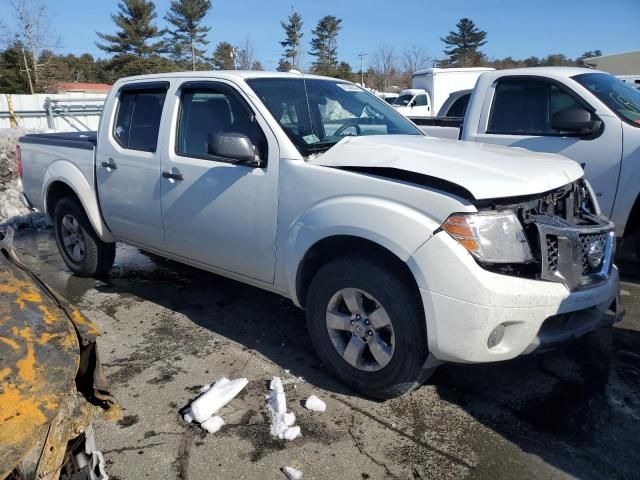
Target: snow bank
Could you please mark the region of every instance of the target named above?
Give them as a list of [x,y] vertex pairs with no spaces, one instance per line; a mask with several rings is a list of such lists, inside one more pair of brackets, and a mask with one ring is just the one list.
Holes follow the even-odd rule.
[[305,403],[305,407],[310,410],[320,412],[326,412],[326,403],[316,396],[312,395],[308,397]]
[[289,480],[298,480],[302,479],[303,475],[303,472],[292,467],[287,466],[282,468],[282,471]]
[[0,129],[0,229],[8,225],[16,230],[24,228],[44,228],[48,226],[48,221],[43,214],[30,212],[22,203],[19,196],[22,189],[21,181],[18,176],[15,154],[15,146],[19,137],[32,132],[23,128],[12,128],[10,129]]
[[281,377],[273,377],[270,386],[271,393],[267,398],[267,407],[271,416],[271,424],[270,431],[271,435],[281,439],[292,440],[301,435],[300,427],[295,426],[295,416],[294,412],[287,412],[286,399],[282,382]]

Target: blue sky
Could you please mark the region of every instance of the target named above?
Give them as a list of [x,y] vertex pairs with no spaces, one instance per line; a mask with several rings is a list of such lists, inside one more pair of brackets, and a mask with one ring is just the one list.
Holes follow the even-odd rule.
[[[440,41],[461,17],[470,17],[481,29],[488,31],[488,42],[483,49],[490,58],[544,56],[550,53],[563,53],[573,58],[588,50],[601,49],[605,54],[640,49],[640,0],[513,0],[213,0],[213,8],[205,22],[213,28],[209,36],[212,46],[223,40],[239,45],[248,34],[255,45],[257,55],[265,67],[274,66],[282,53],[279,43],[284,35],[279,22],[289,14],[292,6],[302,14],[305,23],[303,40],[307,51],[312,29],[322,16],[331,14],[343,19],[343,29],[339,37],[339,58],[359,68],[358,52],[371,55],[380,44],[386,43],[394,46],[399,52],[414,44],[425,48],[432,57],[441,57],[443,45]],[[51,13],[51,22],[61,39],[60,53],[76,53],[88,52],[96,56],[105,56],[95,45],[95,31],[113,33],[116,29],[109,16],[116,11],[117,0],[45,0]],[[0,16],[6,25],[11,25],[9,0],[0,0]],[[170,0],[156,0],[156,5],[160,24],[164,25],[163,17]],[[303,63],[308,64],[313,59],[305,53]]]

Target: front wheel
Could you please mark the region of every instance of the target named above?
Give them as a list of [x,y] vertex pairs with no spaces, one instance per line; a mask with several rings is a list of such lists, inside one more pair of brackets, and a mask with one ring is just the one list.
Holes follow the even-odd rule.
[[322,267],[312,280],[307,297],[307,322],[312,341],[319,356],[328,369],[343,382],[355,390],[373,398],[386,399],[401,395],[419,386],[435,369],[423,369],[428,353],[425,320],[422,306],[415,286],[392,266],[362,256],[362,258],[339,258]]
[[56,242],[64,262],[73,273],[81,277],[98,276],[107,273],[112,266],[115,258],[115,243],[102,242],[95,232],[80,203],[70,198],[65,198],[57,202],[53,216]]

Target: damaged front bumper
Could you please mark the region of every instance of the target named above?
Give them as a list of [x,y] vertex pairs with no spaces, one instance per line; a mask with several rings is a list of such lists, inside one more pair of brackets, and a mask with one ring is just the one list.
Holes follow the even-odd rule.
[[435,235],[409,259],[414,271],[422,273],[417,279],[425,311],[429,350],[438,360],[462,363],[480,363],[506,360],[528,353],[552,347],[618,321],[622,318],[619,300],[619,275],[616,267],[612,266],[606,280],[590,288],[570,290],[564,283],[497,274],[482,268],[461,245],[442,231]]
[[102,371],[96,341],[98,329],[73,306],[52,290],[18,260],[12,249],[13,231],[0,234],[0,478],[41,479],[96,479],[105,478],[101,454],[94,449],[91,423],[100,416],[117,416],[119,411]]

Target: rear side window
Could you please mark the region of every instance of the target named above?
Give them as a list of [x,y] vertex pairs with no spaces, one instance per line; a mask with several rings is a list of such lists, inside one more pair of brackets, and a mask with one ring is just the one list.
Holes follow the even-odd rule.
[[496,87],[488,129],[488,133],[522,135],[555,135],[560,133],[551,127],[551,118],[556,112],[575,107],[581,107],[580,103],[571,95],[554,84],[542,80],[520,78],[500,82]]
[[467,107],[470,99],[471,94],[469,93],[463,95],[453,102],[453,103],[446,114],[446,116],[453,117],[464,117],[466,112]]
[[123,90],[119,96],[119,105],[113,131],[114,138],[122,147],[127,149],[156,152],[158,136],[161,117],[167,89],[157,89]]

